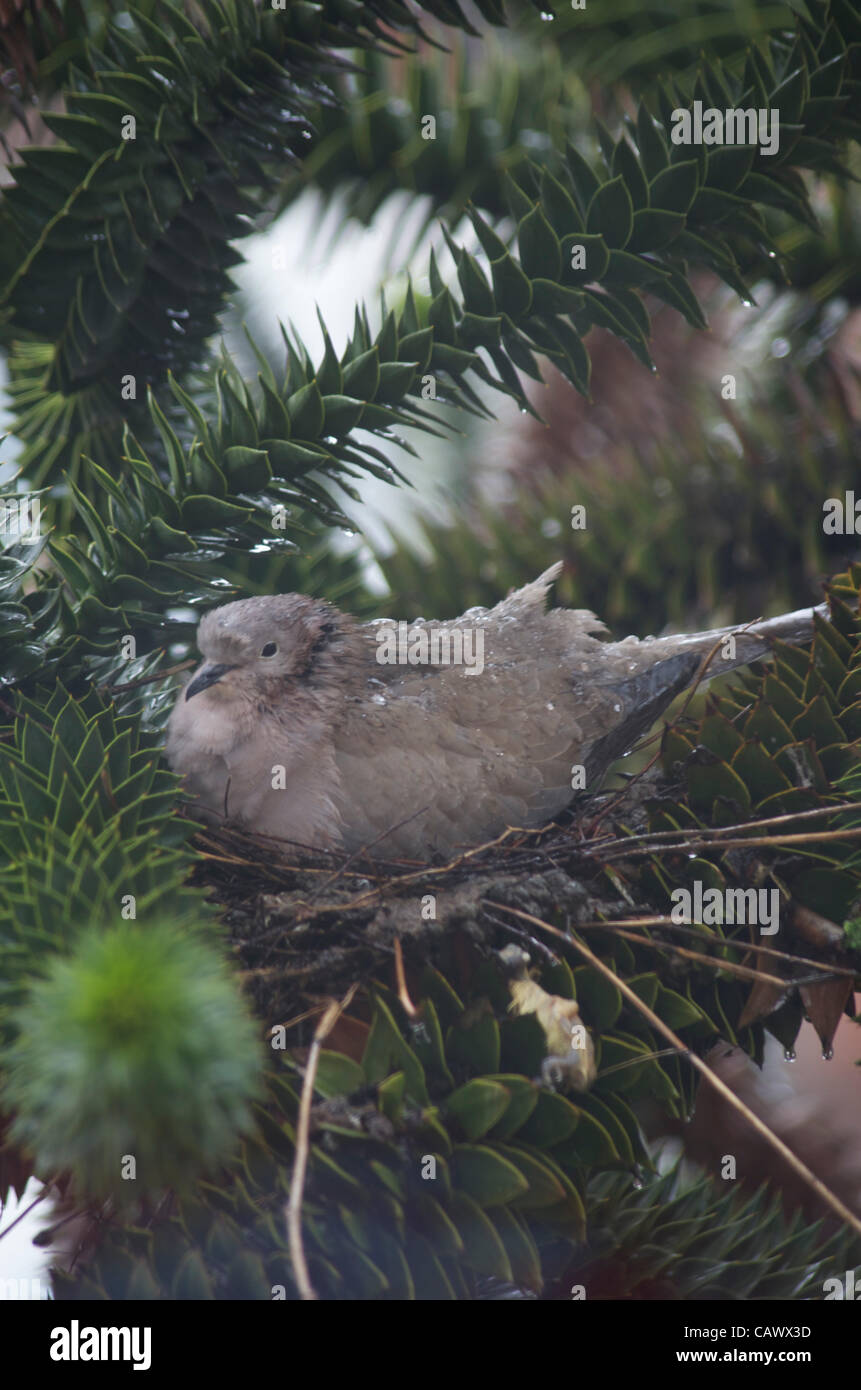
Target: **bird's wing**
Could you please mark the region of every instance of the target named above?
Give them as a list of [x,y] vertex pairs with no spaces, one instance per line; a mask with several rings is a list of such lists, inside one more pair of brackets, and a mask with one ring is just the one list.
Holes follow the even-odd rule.
[[[497,836],[508,825],[541,825],[570,801],[572,769],[579,749],[605,730],[588,701],[579,701],[571,677],[579,655],[605,649],[593,634],[605,631],[598,619],[585,609],[543,613],[548,588],[561,567],[556,566],[491,609],[472,609],[450,622],[422,621],[400,625],[394,660],[380,660],[391,622],[364,624],[366,685],[359,698],[348,700],[333,737],[341,783],[345,841],[351,849],[380,835],[379,855],[426,856],[429,848],[444,853]],[[443,634],[464,639],[460,664],[440,665],[427,660],[431,645],[409,665],[411,644],[423,634],[429,643]]]
[[[587,610],[545,609],[546,593],[560,566],[554,566],[536,580],[511,594],[493,609],[474,609],[449,622],[417,622],[397,626],[398,645],[383,661],[386,623],[364,625],[366,683],[362,695],[348,699],[333,736],[341,783],[345,841],[352,849],[380,835],[379,855],[424,857],[433,849],[444,853],[497,836],[507,824],[536,826],[550,819],[572,799],[572,769],[583,767],[589,791],[595,789],[610,763],[625,752],[694,678],[704,656],[729,629],[677,637],[609,642],[597,640],[607,629]],[[724,670],[763,653],[772,635],[798,641],[812,620],[808,614],[755,625]],[[445,634],[464,639],[460,664],[435,664],[426,647],[411,665],[411,645],[423,636],[429,643]]]
[[426,857],[429,849],[445,853],[495,837],[508,825],[535,825],[548,820],[570,800],[570,747],[579,734],[572,700],[564,688],[564,673],[558,669],[552,690],[540,672],[528,669],[471,676],[451,670],[428,676],[422,689],[422,677],[413,674],[410,692],[389,690],[350,702],[334,733],[335,754],[342,788],[341,799],[345,842],[353,849],[409,819],[409,823],[380,842],[380,856]]

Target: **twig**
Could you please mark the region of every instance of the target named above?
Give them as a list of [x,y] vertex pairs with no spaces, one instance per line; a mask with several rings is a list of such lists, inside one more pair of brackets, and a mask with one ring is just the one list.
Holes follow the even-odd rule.
[[677,1036],[636,994],[625,981],[618,976],[586,946],[575,938],[539,918],[515,908],[493,902],[490,906],[507,912],[549,932],[571,946],[618,989],[628,1001],[647,1021],[658,1032],[680,1052],[688,1052],[691,1063],[735,1111],[744,1117],[751,1126],[779,1156],[832,1211],[861,1237],[861,1219],[846,1206],[753,1111],[741,1101],[719,1076],[696,1054],[689,1051]]
[[[743,635],[753,626],[762,621],[761,616],[729,632],[723,632],[703,659],[694,681],[688,690],[686,698],[674,721],[675,722],[683,718],[688,708],[704,679],[709,666],[721,647],[727,636]],[[740,664],[750,664],[748,661]],[[717,673],[712,673],[712,678]]]
[[335,871],[328,880],[324,881],[315,892],[316,896],[330,887],[359,856],[366,853],[382,840],[426,812],[429,808],[429,804],[412,813],[397,823],[389,827],[374,839],[353,851]]
[[[828,970],[832,975],[854,977],[859,973],[854,968],[835,965],[783,951],[743,938],[710,936],[692,926],[675,922],[664,916],[647,916],[636,918],[623,918],[577,924],[577,930],[602,928],[610,930],[620,927],[642,926],[649,927],[653,926],[669,929],[692,938],[704,945],[725,946],[745,951],[755,951],[760,954],[766,954],[789,963],[806,965],[821,970]],[[650,940],[649,944],[657,944]]]
[[394,936],[394,949],[395,967],[398,999],[407,1015],[411,1020],[415,1020],[419,1015],[419,1011],[412,1001],[409,995],[404,968],[403,956],[400,937]]
[[[704,679],[709,666],[716,655],[726,636],[744,633],[748,628],[762,619],[757,619],[741,628],[733,630],[732,634],[724,633],[706,654],[699,667],[694,681],[689,688],[683,705],[674,718],[673,723],[677,722],[682,718]],[[624,800],[630,788],[652,768],[660,757],[660,748],[655,754],[619,791],[606,807],[599,812],[592,824],[593,829]],[[663,736],[660,731],[636,745],[636,751],[641,751],[657,738]]]
[[[600,810],[592,822],[590,828],[593,832],[600,823],[624,801],[632,786],[654,767],[660,757],[660,749],[658,749],[645,765],[636,773],[627,780],[623,787],[619,789],[605,807]],[[650,740],[649,740],[641,746],[645,747]]]
[[[850,802],[816,807],[808,810],[794,812],[759,820],[718,827],[696,827],[697,833],[702,837],[714,837],[717,843],[723,837],[740,832],[748,828],[757,829],[812,818],[835,815],[843,811],[861,812],[861,803]],[[663,848],[666,841],[678,838],[685,834],[682,828],[674,830],[645,832],[628,836],[615,837],[608,841],[602,839],[601,844],[610,848],[625,845],[659,842]]]
[[354,898],[335,904],[322,904],[315,908],[311,902],[297,902],[294,906],[295,920],[299,921],[305,918],[335,912],[344,913],[372,905],[376,899],[380,899],[385,891],[398,889],[410,883],[448,874],[473,857],[498,846],[513,834],[527,834],[540,835],[546,831],[546,827],[527,830],[517,827],[509,827],[493,840],[463,852],[444,865],[434,866],[426,865],[414,871],[385,879]]
[[[270,1035],[275,1032],[277,1028],[282,1028],[286,1031],[299,1024],[322,1013],[328,1006],[328,1002],[321,1002],[289,1020],[285,1023],[272,1025],[269,1031]],[[251,974],[262,973],[260,972],[246,972]]]
[[304,1076],[296,1134],[296,1155],[292,1172],[287,1210],[288,1246],[295,1279],[302,1301],[315,1301],[317,1297],[311,1284],[303,1247],[301,1224],[301,1211],[309,1147],[310,1114],[316,1075],[322,1043],[331,1031],[340,1015],[350,1004],[358,988],[358,983],[353,983],[341,1001],[330,1003],[318,1025],[310,1048]]
[[[260,870],[263,861],[259,858],[248,858],[220,842],[226,836],[250,841],[256,850],[269,847],[259,842],[272,840],[277,841],[279,837],[268,837],[236,832],[234,828],[221,825],[214,829],[199,831],[195,836],[195,845],[202,858],[210,862]],[[331,868],[302,863],[294,863],[286,859],[272,861],[271,855],[267,855],[266,870],[279,872],[282,876],[292,874],[319,875],[331,873]],[[214,845],[222,852],[217,854],[206,848],[209,843]],[[357,873],[350,876],[358,878],[367,877]],[[319,853],[332,853],[321,849]],[[294,842],[280,841],[285,844]]]
[[[672,942],[658,941],[624,930],[617,932],[619,937],[627,941],[648,946],[660,950],[668,950],[684,958],[707,964],[715,968],[737,976],[776,985],[785,991],[801,984],[822,982],[834,978],[836,973],[825,963],[817,963],[815,973],[797,977],[778,977],[753,968],[681,947]],[[756,946],[747,942],[748,949],[757,950]]]
[[645,1053],[618,1063],[598,1073],[596,1079],[601,1080],[608,1076],[635,1065],[640,1065],[647,1061],[653,1061],[668,1055],[679,1056],[683,1055],[690,1056],[690,1050],[680,1054],[676,1048],[666,1048],[649,1053]]
[[[0,697],[0,707],[12,716],[13,722],[17,722],[21,716],[18,710],[4,699]],[[25,716],[32,719],[32,722],[41,730],[51,736],[52,734],[52,726],[35,719],[31,716]],[[11,687],[6,686],[7,689]]]
[[619,937],[625,940],[659,949],[668,950],[681,957],[710,965],[718,970],[724,970],[737,976],[779,986],[783,990],[791,988],[794,980],[775,976],[730,961],[726,961],[700,952],[690,950],[671,942],[655,941],[631,932],[622,930],[617,933]]
[[171,667],[162,669],[152,674],[135,679],[131,681],[115,685],[101,684],[97,688],[112,694],[121,693],[158,681],[183,671],[198,664],[196,660],[190,659]]
[[[636,846],[628,850],[623,839],[608,847],[604,841],[599,844],[602,856],[606,856],[606,849],[618,847],[620,852],[612,857],[617,859],[654,854],[657,847],[664,852],[710,849],[744,848],[833,841],[838,840],[855,840],[861,838],[861,825],[834,831],[812,832],[800,834],[744,837],[719,841],[696,838],[682,840],[677,844],[662,844],[658,846]],[[699,829],[696,835],[701,836]]]

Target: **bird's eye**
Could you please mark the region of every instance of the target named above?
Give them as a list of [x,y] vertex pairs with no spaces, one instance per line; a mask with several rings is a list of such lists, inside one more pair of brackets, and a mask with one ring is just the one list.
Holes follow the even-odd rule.
[[261,657],[273,657],[277,652],[277,645],[273,642],[269,642],[261,649]]

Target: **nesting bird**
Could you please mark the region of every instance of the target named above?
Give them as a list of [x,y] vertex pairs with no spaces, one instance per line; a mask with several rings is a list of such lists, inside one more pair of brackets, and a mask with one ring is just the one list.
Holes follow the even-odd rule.
[[594,790],[611,764],[631,747],[678,694],[695,680],[705,657],[714,652],[707,674],[720,674],[765,655],[773,639],[801,643],[813,637],[813,609],[738,628],[656,638],[607,641],[603,624],[588,610],[546,609],[547,590],[562,568],[559,563],[490,609],[476,608],[449,622],[359,623],[327,603],[297,593],[253,598],[228,604],[204,616],[197,639],[204,662],[180,692],[169,723],[166,756],[198,801],[195,812],[210,821],[227,821],[312,848],[367,849],[373,857],[426,860],[490,840],[509,826],[539,826],[561,812],[579,789]]

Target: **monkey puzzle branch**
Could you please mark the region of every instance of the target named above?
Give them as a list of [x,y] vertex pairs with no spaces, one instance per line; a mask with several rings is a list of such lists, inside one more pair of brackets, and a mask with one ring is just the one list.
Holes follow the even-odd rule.
[[612,983],[649,1024],[680,1052],[688,1055],[693,1066],[712,1086],[734,1110],[745,1118],[750,1125],[820,1199],[844,1222],[861,1237],[861,1219],[840,1200],[754,1112],[750,1110],[701,1058],[687,1049],[682,1041],[637,995],[624,980],[611,970],[585,945],[552,925],[531,914],[496,902],[488,904],[550,933],[574,949],[594,968]]

